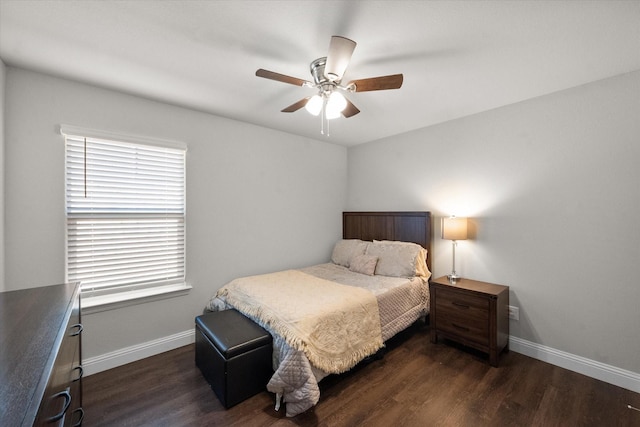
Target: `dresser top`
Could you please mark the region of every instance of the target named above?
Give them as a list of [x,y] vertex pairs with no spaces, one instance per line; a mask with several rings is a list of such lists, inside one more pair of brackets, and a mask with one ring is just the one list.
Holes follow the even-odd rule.
[[70,317],[74,301],[79,291],[79,284],[62,284],[0,293],[0,426],[21,426],[27,417],[35,418],[39,402],[42,398],[57,352],[64,335],[66,323]]

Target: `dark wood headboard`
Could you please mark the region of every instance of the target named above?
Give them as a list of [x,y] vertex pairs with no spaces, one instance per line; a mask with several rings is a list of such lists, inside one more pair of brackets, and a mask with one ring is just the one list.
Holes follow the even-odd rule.
[[380,240],[392,240],[412,242],[419,244],[428,251],[427,260],[427,266],[431,271],[431,212],[343,212],[343,239]]

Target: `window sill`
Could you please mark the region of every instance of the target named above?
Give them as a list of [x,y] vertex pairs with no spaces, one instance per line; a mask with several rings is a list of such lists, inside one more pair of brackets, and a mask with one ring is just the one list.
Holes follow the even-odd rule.
[[129,306],[141,304],[159,300],[181,296],[188,294],[192,286],[186,283],[176,284],[152,288],[123,292],[106,295],[87,297],[82,297],[81,304],[82,314],[88,314],[117,309]]

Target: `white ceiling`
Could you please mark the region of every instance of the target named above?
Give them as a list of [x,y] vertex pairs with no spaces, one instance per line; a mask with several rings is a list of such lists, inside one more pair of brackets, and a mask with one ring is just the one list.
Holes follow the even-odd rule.
[[[487,110],[627,72],[640,70],[640,1],[192,1],[34,1],[0,0],[0,57],[8,65],[31,69],[324,141],[351,146]],[[404,86],[398,90],[357,93],[348,96],[362,112],[352,118],[332,120],[329,138],[320,135],[320,121],[302,109],[294,113],[280,113],[281,109],[310,94],[313,90],[255,77],[258,67],[311,81],[309,62],[326,55],[331,35],[347,36],[358,43],[343,81],[399,73],[404,73]]]

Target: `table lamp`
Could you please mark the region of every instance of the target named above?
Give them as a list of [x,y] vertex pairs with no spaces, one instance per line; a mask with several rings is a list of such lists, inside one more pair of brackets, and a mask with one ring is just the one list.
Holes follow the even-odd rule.
[[442,238],[448,240],[452,240],[452,251],[453,255],[452,268],[452,273],[447,276],[450,281],[454,281],[460,278],[456,272],[455,265],[455,249],[456,251],[457,240],[467,240],[467,218],[460,218],[453,216],[448,218],[443,218],[442,229]]

